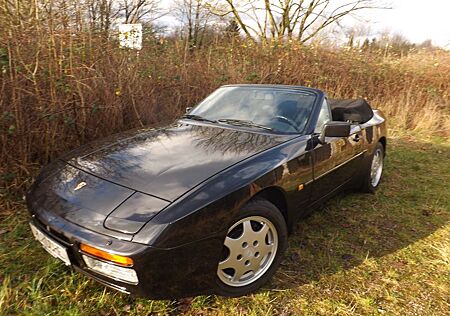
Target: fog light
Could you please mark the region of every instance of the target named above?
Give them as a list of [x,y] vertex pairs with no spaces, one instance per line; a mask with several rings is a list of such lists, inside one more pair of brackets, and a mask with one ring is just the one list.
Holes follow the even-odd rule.
[[82,254],[83,259],[86,264],[88,268],[101,274],[116,280],[125,282],[133,284],[138,284],[138,278],[136,273],[134,269],[130,268],[122,267],[112,264],[99,260],[93,258]]

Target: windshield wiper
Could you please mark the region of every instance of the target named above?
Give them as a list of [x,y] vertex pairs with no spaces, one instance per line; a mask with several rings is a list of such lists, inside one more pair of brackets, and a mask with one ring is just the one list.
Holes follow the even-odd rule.
[[182,119],[189,119],[199,121],[201,121],[213,123],[217,123],[217,121],[208,119],[198,115],[188,114],[181,116]]
[[218,122],[224,123],[232,125],[248,127],[254,127],[272,131],[273,129],[269,127],[262,125],[258,124],[248,120],[230,119],[219,119]]

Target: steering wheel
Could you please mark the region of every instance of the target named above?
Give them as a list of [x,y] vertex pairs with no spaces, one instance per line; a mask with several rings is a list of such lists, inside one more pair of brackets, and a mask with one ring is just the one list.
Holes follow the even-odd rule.
[[284,116],[280,115],[277,115],[271,119],[277,119],[286,123],[292,127],[298,132],[300,132],[296,123],[292,120]]

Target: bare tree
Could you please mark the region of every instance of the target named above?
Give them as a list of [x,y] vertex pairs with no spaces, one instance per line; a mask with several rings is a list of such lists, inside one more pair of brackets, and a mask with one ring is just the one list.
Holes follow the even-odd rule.
[[217,8],[215,3],[213,1],[199,0],[175,0],[173,7],[176,17],[180,21],[182,28],[182,34],[187,42],[189,48],[200,47],[209,28],[218,21],[218,16],[213,13],[213,8]]
[[[371,30],[369,25],[361,23],[357,24],[350,27],[343,27],[341,30],[342,35],[346,36],[347,42],[346,46],[350,48],[357,47],[355,48],[359,48],[364,44],[365,40],[373,36],[374,34]],[[366,43],[365,46],[367,47],[369,43]]]
[[148,26],[152,26],[155,20],[166,14],[159,6],[160,1],[154,0],[51,0],[63,3],[67,1],[75,2],[77,9],[77,16],[80,20],[87,19],[89,28],[94,31],[98,31],[104,34],[107,39],[111,29],[118,23],[142,23]]
[[159,6],[160,1],[154,0],[85,0],[88,11],[90,24],[92,29],[109,30],[113,25],[113,24],[118,22],[123,23],[150,23],[164,15],[164,13]]
[[118,5],[119,7],[119,14],[123,19],[122,23],[134,23],[141,22],[143,19],[147,22],[155,19],[159,17],[163,14],[159,8],[159,1],[153,0],[120,0]]
[[112,22],[117,16],[117,10],[114,9],[114,0],[87,0],[86,3],[87,8],[89,17],[89,22],[91,30],[97,30],[104,33],[107,36],[109,32]]
[[372,8],[382,8],[375,5],[374,0],[273,0],[223,0],[226,9],[216,13],[223,16],[232,15],[242,31],[250,38],[257,38],[264,42],[271,40],[280,41],[284,39],[294,40],[295,39],[302,43],[306,42],[316,36],[329,26],[340,22],[345,16],[352,15],[359,11]]

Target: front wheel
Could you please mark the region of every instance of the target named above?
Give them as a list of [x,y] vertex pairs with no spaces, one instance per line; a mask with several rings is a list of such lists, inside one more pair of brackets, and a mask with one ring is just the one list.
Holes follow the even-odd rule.
[[279,209],[274,205],[268,201],[263,199],[256,199],[244,206],[240,213],[239,217],[230,227],[225,238],[222,252],[222,256],[218,264],[217,274],[218,294],[226,296],[238,296],[247,294],[253,292],[269,280],[271,276],[275,273],[287,244],[287,229],[285,220]]
[[379,142],[376,147],[372,156],[371,162],[370,163],[364,176],[363,183],[361,187],[361,191],[372,193],[376,190],[380,183],[382,175],[384,164],[384,149],[383,145]]

